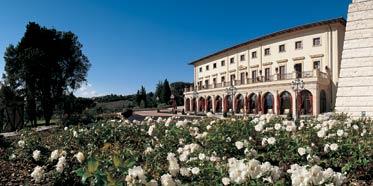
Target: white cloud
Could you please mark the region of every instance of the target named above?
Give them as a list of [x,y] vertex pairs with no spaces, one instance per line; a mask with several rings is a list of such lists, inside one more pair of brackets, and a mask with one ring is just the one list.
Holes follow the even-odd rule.
[[87,84],[83,84],[79,89],[75,91],[75,95],[78,97],[96,97],[102,95],[100,94],[95,90],[94,89],[92,85],[93,84],[88,83]]

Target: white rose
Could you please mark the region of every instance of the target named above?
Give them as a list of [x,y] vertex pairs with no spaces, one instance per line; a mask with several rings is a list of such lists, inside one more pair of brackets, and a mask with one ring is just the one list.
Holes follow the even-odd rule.
[[200,153],[199,155],[199,159],[202,160],[203,160],[207,157],[206,156],[204,153]]
[[22,148],[26,147],[25,146],[25,141],[24,140],[20,140],[19,142],[18,140],[18,146]]
[[244,143],[240,141],[237,141],[236,143],[235,141],[235,145],[238,150],[242,149],[244,145]]
[[230,183],[230,179],[226,177],[222,178],[222,181],[223,185],[229,185]]
[[50,159],[52,160],[50,161],[52,161],[58,158],[59,156],[58,150],[53,150],[55,151],[52,151]]
[[165,174],[161,176],[161,184],[164,186],[176,186],[176,184],[172,178],[173,177],[169,174]]
[[77,138],[78,136],[78,132],[74,130],[73,133],[73,137]]
[[275,144],[276,140],[274,137],[269,137],[271,138],[268,138],[267,142],[268,140],[268,144],[272,145]]
[[324,149],[325,154],[326,153],[329,152],[330,146],[329,144],[325,144]]
[[191,172],[193,173],[191,174],[198,175],[200,171],[201,170],[197,167],[194,167],[195,168],[192,168]]
[[35,183],[39,183],[44,177],[44,171],[43,167],[37,166],[33,169],[35,170],[31,173],[31,177],[35,180]]
[[192,169],[183,167],[181,168],[180,169],[180,174],[185,177],[190,177],[191,175],[191,170]]
[[306,154],[306,149],[302,147],[301,147],[297,149],[299,150],[298,151],[299,155],[304,156],[302,155]]
[[35,150],[34,152],[33,150],[33,157],[35,161],[39,161],[40,157],[40,151],[39,150]]
[[336,151],[338,148],[338,144],[334,143],[330,145],[330,149],[333,151]]
[[277,123],[275,125],[275,130],[280,130],[281,128],[281,124]]
[[82,163],[84,161],[85,157],[83,153],[82,152],[79,152],[73,156],[77,158],[76,159],[80,162],[78,163]]
[[60,157],[58,162],[56,166],[56,168],[57,172],[62,173],[66,164],[66,159],[63,155],[62,157]]
[[321,130],[317,132],[317,136],[320,138],[324,138],[326,134],[326,133],[322,128]]

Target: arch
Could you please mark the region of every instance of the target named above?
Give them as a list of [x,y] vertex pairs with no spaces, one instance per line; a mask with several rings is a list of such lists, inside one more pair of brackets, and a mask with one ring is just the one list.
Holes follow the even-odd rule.
[[197,107],[196,100],[196,98],[193,98],[191,102],[191,111],[196,111]]
[[233,108],[233,101],[231,96],[230,95],[226,95],[228,96],[225,96],[224,101],[224,110],[225,112],[229,112],[231,108],[232,110]]
[[190,111],[190,99],[188,98],[186,98],[185,103],[185,107],[186,111]]
[[326,99],[326,94],[324,90],[321,90],[320,93],[320,105],[319,103],[320,107],[320,113],[322,113],[326,112],[326,102],[327,104]]
[[274,98],[272,93],[268,92],[262,97],[263,101],[262,99],[263,108],[262,106],[263,110],[263,113],[266,114],[270,112],[270,109],[273,114],[274,102]]
[[197,111],[202,112],[206,111],[205,110],[205,99],[202,97],[200,97],[198,103],[198,107]]
[[235,99],[235,111],[236,113],[240,113],[242,109],[243,110],[244,108],[244,96],[242,94],[238,94]]
[[307,90],[302,90],[298,95],[298,111],[300,111],[300,114],[303,115],[312,115],[313,113],[313,97],[311,92]]
[[222,112],[222,98],[220,96],[216,96],[214,102],[214,107],[215,105],[214,112],[218,113]]
[[292,98],[291,94],[287,91],[283,91],[280,95],[279,103],[280,107],[279,112],[281,115],[285,114],[292,113]]
[[211,96],[208,96],[206,99],[206,111],[209,112],[213,112],[212,107],[212,100]]
[[249,95],[248,100],[248,109],[249,113],[253,114],[257,114],[258,113],[257,106],[257,95],[254,93],[253,93]]

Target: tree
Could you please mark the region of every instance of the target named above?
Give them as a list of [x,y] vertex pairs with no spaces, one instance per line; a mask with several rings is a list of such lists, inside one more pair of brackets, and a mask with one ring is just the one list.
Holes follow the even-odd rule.
[[168,103],[170,102],[171,91],[168,80],[166,78],[163,84],[163,87],[160,98],[161,98],[162,101],[167,104]]
[[[144,87],[145,86],[141,86],[140,90],[137,91],[136,96],[136,102],[139,107],[146,108],[147,106],[147,100],[146,91]],[[142,102],[143,100],[143,104]]]
[[143,104],[144,107],[142,108],[146,108],[147,106],[147,100],[146,91],[144,87],[142,85],[140,91],[141,101],[144,101],[144,106]]
[[174,95],[178,106],[179,105],[183,105],[184,103],[184,98],[183,100],[184,94],[183,96],[184,91],[184,87],[185,88],[189,87],[193,85],[193,83],[183,82],[174,82],[170,84],[171,87],[174,91]]
[[150,107],[155,107],[157,103],[156,102],[156,98],[153,92],[149,92],[149,94],[148,92],[146,96],[147,102],[147,106]]
[[141,101],[141,99],[140,90],[138,90],[136,94],[136,105],[139,106]]
[[163,102],[161,95],[163,90],[163,82],[161,81],[160,80],[156,86],[155,95],[156,98],[157,96],[160,100],[158,101]]
[[14,90],[17,90],[26,98],[31,114],[35,111],[34,104],[37,100],[41,105],[46,125],[48,125],[52,116],[55,105],[59,103],[64,92],[77,89],[82,83],[86,82],[86,76],[90,66],[89,60],[81,51],[82,45],[75,34],[71,32],[63,32],[39,26],[38,24],[31,22],[26,27],[26,32],[16,47],[10,44],[5,53],[5,82],[9,84]]

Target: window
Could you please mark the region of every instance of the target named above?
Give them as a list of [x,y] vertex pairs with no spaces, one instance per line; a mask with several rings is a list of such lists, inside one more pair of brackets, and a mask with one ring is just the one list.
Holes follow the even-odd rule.
[[235,75],[233,73],[230,77],[231,82],[230,80],[231,85],[234,85],[235,81]]
[[213,63],[213,68],[215,69],[217,67],[216,63]]
[[279,78],[280,80],[284,80],[285,78],[285,66],[280,66],[279,69]]
[[202,67],[200,67],[199,70],[199,72],[202,72]]
[[318,38],[314,38],[313,41],[313,46],[320,46],[321,45],[321,41],[319,36]]
[[269,81],[270,79],[270,68],[265,68],[265,81]]
[[230,64],[233,64],[234,62],[234,58],[230,58]]
[[245,75],[246,73],[245,72],[241,72],[240,77],[241,75],[240,82],[241,85],[245,83]]
[[206,66],[206,71],[210,70],[209,69],[209,65]]
[[240,61],[244,61],[245,59],[245,55],[241,55],[240,57]]
[[221,82],[224,83],[225,81],[225,76],[222,76],[221,78]]
[[302,41],[299,41],[295,42],[295,49],[301,49],[302,47]]
[[253,52],[252,53],[252,58],[257,58],[257,52],[255,51]]
[[265,55],[270,55],[270,48],[266,48],[264,52]]
[[285,52],[285,45],[283,44],[281,45],[279,45],[279,52]]
[[197,83],[199,91],[201,88],[202,90],[202,81],[200,81]]
[[252,72],[252,81],[254,84],[257,80],[257,72],[258,71],[254,70]]
[[221,62],[221,66],[225,66],[225,61],[223,59]]
[[320,61],[314,61],[313,64],[313,69],[320,69]]
[[302,78],[302,65],[303,64],[299,63],[294,65],[294,69],[296,73],[296,78]]

